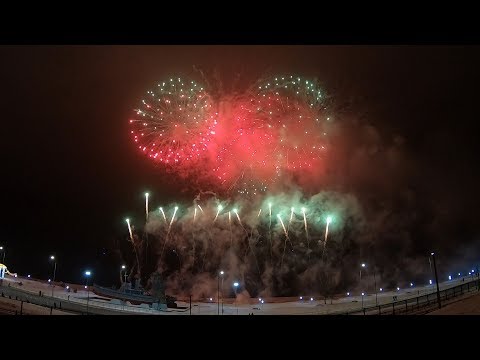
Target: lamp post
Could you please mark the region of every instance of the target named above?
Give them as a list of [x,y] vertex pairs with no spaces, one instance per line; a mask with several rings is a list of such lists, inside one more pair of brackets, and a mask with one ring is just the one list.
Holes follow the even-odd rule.
[[0,250],[2,251],[3,255],[2,260],[2,264],[6,263],[5,262],[5,255],[6,251],[3,246],[0,246]]
[[123,269],[124,275],[123,275],[124,277],[124,282],[126,285],[127,277],[126,265],[122,265],[121,268],[120,274],[121,273]]
[[238,282],[234,282],[233,284],[235,293],[235,305],[237,314],[238,316],[238,310],[237,301],[236,296],[237,298],[237,288],[239,285],[239,283]]
[[441,304],[440,295],[438,279],[436,263],[435,254],[434,252],[431,252],[431,255],[433,259],[434,269],[435,273],[435,277],[437,292],[437,297],[439,309],[441,308]]
[[87,294],[87,316],[89,312],[89,294],[88,279],[91,275],[91,271],[87,271],[89,270],[85,271],[86,280]]
[[53,273],[52,290],[52,298],[54,294],[55,281],[56,273],[56,261],[55,256],[51,255],[50,258],[53,262],[54,260],[54,269]]
[[[224,272],[225,271],[221,270],[218,275],[218,279],[217,298],[217,315],[221,314],[220,313],[220,277],[222,277],[222,284],[223,282],[223,276]],[[222,315],[223,313],[223,295],[222,297]]]
[[361,293],[362,297],[362,310],[364,307],[364,297],[365,293],[363,292]]
[[[376,277],[375,266],[373,266],[373,275],[374,279],[375,297],[375,304],[378,305],[378,297],[376,281]],[[366,268],[366,264],[365,263],[361,263],[360,274],[360,281],[361,279],[362,268]],[[368,284],[367,286],[367,291],[368,289]]]
[[361,264],[360,273],[360,280],[361,282],[362,268],[364,268],[366,267],[366,264],[364,263]]

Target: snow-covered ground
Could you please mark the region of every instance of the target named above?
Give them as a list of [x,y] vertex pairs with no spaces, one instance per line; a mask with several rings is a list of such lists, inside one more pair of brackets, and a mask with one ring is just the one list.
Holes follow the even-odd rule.
[[[306,296],[295,298],[262,298],[264,304],[258,299],[250,299],[249,303],[235,303],[235,299],[224,299],[224,303],[219,306],[216,298],[205,302],[192,302],[191,315],[215,315],[219,313],[225,315],[247,315],[252,313],[256,315],[306,315],[342,313],[362,309],[362,295],[356,295],[340,297],[332,301],[328,300],[326,304],[323,299]],[[88,302],[89,309],[101,309],[115,311],[119,314],[146,314],[169,315],[190,315],[189,303],[184,301],[177,301],[178,306],[185,309],[169,309],[165,311],[150,310],[147,305],[140,305],[122,304],[117,300],[110,301],[109,299],[100,297],[80,285],[69,285],[76,288],[78,293],[68,292],[65,288],[58,286],[54,287],[47,283],[20,277],[7,277],[3,282],[3,287],[10,285],[13,289],[18,289],[36,295],[41,291],[45,297],[51,298],[52,294],[54,299],[82,305],[86,307]],[[392,303],[393,296],[397,296],[397,301],[399,301],[437,291],[435,286],[428,285],[426,286],[417,286],[393,291],[377,292],[378,304]],[[363,298],[363,307],[375,306],[375,294],[366,294]],[[462,283],[462,278],[449,281],[440,284],[440,289],[448,288]],[[464,282],[471,280],[469,276]],[[20,282],[24,285],[19,286]]]

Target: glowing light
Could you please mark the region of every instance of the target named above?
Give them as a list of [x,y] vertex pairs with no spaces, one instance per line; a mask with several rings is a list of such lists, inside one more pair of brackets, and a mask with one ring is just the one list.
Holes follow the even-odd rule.
[[213,223],[215,222],[218,217],[219,213],[221,212],[223,208],[222,205],[219,204],[217,207],[217,212],[213,221]]
[[[326,245],[328,238],[328,233],[329,225],[332,220],[332,218],[331,216],[327,216],[326,223],[325,235],[324,240],[324,251],[326,246]],[[362,267],[364,267],[364,264],[362,264]]]
[[165,223],[166,225],[167,221],[166,216],[162,207],[159,208],[159,209],[163,216]]
[[130,222],[128,217],[126,220],[128,227],[130,238],[130,239],[133,244],[133,236],[131,227]]
[[148,215],[149,211],[148,204],[149,193],[147,191],[145,194],[145,206],[146,218],[148,221]]
[[429,280],[429,284],[432,285],[432,280]]
[[452,278],[452,276],[450,274],[448,277],[448,280],[451,280]]
[[91,271],[85,271],[85,275],[88,276],[92,275],[91,274]]

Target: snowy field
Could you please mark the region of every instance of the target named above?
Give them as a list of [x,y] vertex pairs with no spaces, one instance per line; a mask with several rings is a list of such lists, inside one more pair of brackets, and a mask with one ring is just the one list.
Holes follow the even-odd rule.
[[[57,309],[60,303],[74,305],[82,311],[87,311],[87,303],[90,313],[178,315],[205,315],[247,315],[252,313],[256,315],[307,315],[336,314],[362,309],[362,295],[340,297],[332,300],[328,299],[325,305],[325,300],[307,296],[292,298],[276,298],[250,299],[245,303],[236,302],[235,299],[224,299],[223,304],[220,299],[220,305],[215,297],[202,302],[192,302],[192,308],[190,312],[189,302],[181,301],[176,302],[180,308],[161,311],[149,309],[146,304],[136,306],[129,303],[123,304],[119,301],[100,297],[80,285],[69,285],[71,290],[75,287],[78,292],[68,291],[60,286],[53,286],[48,283],[20,277],[8,277],[3,280],[2,291],[6,293],[10,290],[13,300],[17,294],[29,294],[35,297],[42,291],[44,301],[54,301]],[[431,285],[426,286],[417,286],[397,291],[378,292],[378,304],[392,303],[393,296],[397,296],[397,301],[413,298],[417,296],[435,292],[436,288]],[[368,294],[363,297],[363,307],[375,306],[375,294]],[[448,288],[462,283],[462,278],[449,281],[440,284],[440,289]],[[40,313],[51,313],[49,308],[40,308],[33,312]],[[11,300],[7,298],[0,298],[1,301]],[[31,303],[27,306],[36,306]],[[469,276],[465,281],[471,280]]]

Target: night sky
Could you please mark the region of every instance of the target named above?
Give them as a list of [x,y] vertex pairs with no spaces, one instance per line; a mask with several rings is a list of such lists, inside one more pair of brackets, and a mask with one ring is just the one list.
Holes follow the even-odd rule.
[[241,83],[247,85],[267,73],[289,73],[318,78],[339,103],[344,103],[377,133],[379,149],[387,150],[392,144],[402,143],[402,163],[392,170],[374,161],[360,171],[352,170],[360,163],[338,164],[339,168],[350,168],[342,173],[347,188],[365,200],[373,192],[387,203],[407,188],[415,207],[402,206],[397,217],[416,211],[420,220],[400,230],[413,234],[413,250],[422,253],[434,248],[459,258],[478,241],[479,170],[477,165],[479,117],[478,88],[480,81],[480,48],[476,46],[238,46],[0,46],[0,61],[2,132],[2,228],[0,242],[6,249],[6,263],[11,271],[43,278],[51,275],[50,254],[58,257],[57,280],[81,282],[83,271],[89,267],[96,269],[98,278],[108,283],[108,265],[114,277],[120,262],[109,256],[117,241],[125,241],[125,216],[141,218],[144,210],[144,191],[150,191],[152,204],[164,203],[178,199],[192,199],[194,194],[188,193],[138,152],[129,137],[127,120],[147,89],[173,74],[192,74],[194,66],[210,73],[215,69],[225,84],[239,74]]

